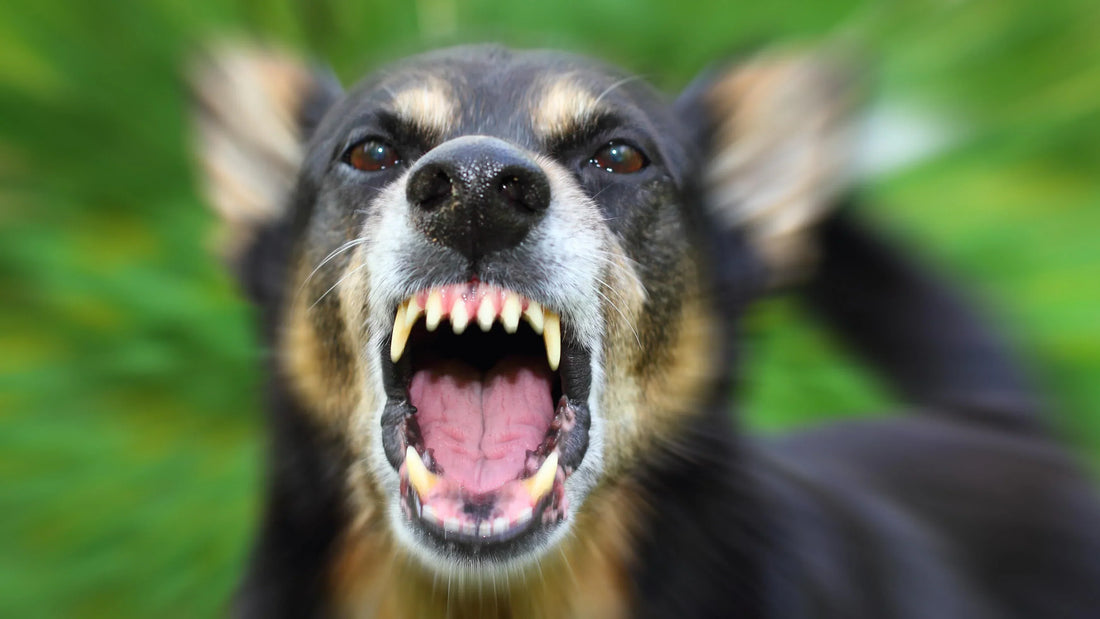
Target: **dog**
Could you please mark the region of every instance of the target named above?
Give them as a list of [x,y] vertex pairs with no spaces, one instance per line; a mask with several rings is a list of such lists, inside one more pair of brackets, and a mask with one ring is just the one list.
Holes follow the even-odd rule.
[[[345,92],[331,74],[275,50],[230,45],[209,52],[193,71],[198,152],[208,197],[225,223],[222,247],[259,313],[268,365],[271,439],[265,516],[234,610],[241,617],[402,617],[1083,618],[1100,616],[1100,508],[1088,478],[1051,436],[1041,402],[1006,346],[956,291],[859,221],[847,169],[854,98],[846,71],[811,51],[765,51],[708,69],[672,102],[637,78],[590,60],[562,53],[476,45],[430,52],[386,66]],[[733,414],[743,339],[740,318],[753,301],[778,288],[792,291],[906,398],[910,409],[892,418],[839,422],[774,440],[741,432]]]

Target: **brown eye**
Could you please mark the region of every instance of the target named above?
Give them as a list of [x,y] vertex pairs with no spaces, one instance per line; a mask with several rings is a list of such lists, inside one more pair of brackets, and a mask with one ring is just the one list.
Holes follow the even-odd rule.
[[638,172],[647,166],[649,162],[641,151],[627,144],[618,142],[610,142],[594,154],[588,162],[593,165],[610,173],[621,174],[629,174]]
[[373,139],[368,139],[358,144],[351,149],[346,156],[347,163],[359,170],[369,172],[381,171],[399,165],[401,161],[395,149],[387,143]]

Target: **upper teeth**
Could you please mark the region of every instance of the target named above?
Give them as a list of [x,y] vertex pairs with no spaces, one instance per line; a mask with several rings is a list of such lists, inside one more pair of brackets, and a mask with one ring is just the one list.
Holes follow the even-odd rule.
[[423,313],[428,331],[434,331],[444,319],[448,318],[454,333],[462,334],[469,324],[472,314],[482,331],[489,331],[498,319],[507,333],[516,333],[521,316],[535,332],[543,335],[548,363],[552,371],[558,369],[561,356],[561,332],[559,315],[536,302],[522,297],[514,292],[485,287],[472,294],[457,294],[452,290],[437,288],[411,296],[399,305],[396,311],[390,348],[391,360],[395,363],[403,356],[411,330]]

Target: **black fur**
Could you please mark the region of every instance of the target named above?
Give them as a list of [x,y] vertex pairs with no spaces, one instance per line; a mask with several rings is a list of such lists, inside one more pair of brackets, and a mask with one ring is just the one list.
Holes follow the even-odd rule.
[[235,615],[244,617],[326,617],[330,575],[327,569],[336,553],[337,538],[346,524],[344,472],[349,462],[339,441],[325,435],[297,405],[287,390],[275,382],[270,389],[269,423],[272,427],[272,438],[268,455],[268,476],[263,520],[256,545],[250,558],[250,568],[235,601]]
[[1026,432],[1039,431],[1045,425],[1036,396],[1008,349],[955,293],[890,248],[851,217],[851,213],[843,211],[822,226],[819,237],[823,250],[817,276],[805,287],[805,297],[810,306],[890,380],[907,399],[934,412],[947,411],[956,416],[972,416],[974,420]]

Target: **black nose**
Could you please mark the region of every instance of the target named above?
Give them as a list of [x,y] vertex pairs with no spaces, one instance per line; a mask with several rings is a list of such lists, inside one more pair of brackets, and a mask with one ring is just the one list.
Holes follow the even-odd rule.
[[453,248],[474,261],[488,254],[518,245],[544,214],[550,202],[549,182],[538,165],[521,150],[500,139],[484,136],[466,136],[448,141],[427,153],[414,166],[408,179],[406,193],[415,226],[431,240]]

